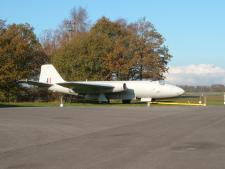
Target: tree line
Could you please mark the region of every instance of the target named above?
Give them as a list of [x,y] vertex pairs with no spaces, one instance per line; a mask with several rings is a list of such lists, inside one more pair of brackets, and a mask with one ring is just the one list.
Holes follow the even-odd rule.
[[0,101],[12,101],[16,100],[16,98],[22,94],[21,87],[17,84],[17,80],[23,79],[29,77],[35,77],[38,73],[41,65],[48,62],[48,57],[42,47],[34,33],[32,27],[28,24],[14,24],[6,25],[6,21],[0,20]]
[[164,79],[163,75],[168,69],[167,65],[171,58],[168,48],[165,45],[165,39],[146,18],[142,18],[133,23],[129,23],[124,19],[120,19],[113,21],[103,16],[92,25],[88,19],[86,9],[80,7],[71,9],[70,17],[64,20],[56,30],[47,30],[43,32],[41,36],[37,38],[32,27],[28,24],[6,24],[6,21],[0,19],[0,97],[1,101],[12,101],[17,99],[22,96],[28,95],[15,81],[26,78],[37,79],[42,64],[51,63],[56,67],[65,80],[137,80],[148,79],[155,80]]
[[190,86],[184,85],[186,86],[180,86],[187,92],[203,92],[201,93],[206,92],[224,92],[225,90],[225,86],[221,84],[213,84],[215,85],[207,86]]

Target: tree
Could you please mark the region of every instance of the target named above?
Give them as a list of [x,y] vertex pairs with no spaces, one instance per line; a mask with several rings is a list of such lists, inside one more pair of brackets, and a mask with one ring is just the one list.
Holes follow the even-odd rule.
[[104,59],[104,58],[108,52],[108,50],[107,46],[111,46],[108,44],[110,43],[107,38],[103,35],[94,35],[90,33],[82,33],[84,34],[80,34],[69,43],[66,46],[62,47],[55,52],[53,62],[54,64],[59,70],[62,74],[65,79],[72,80],[76,79],[77,80],[105,80],[104,77],[105,77],[107,73],[107,69],[104,69],[103,65]]
[[78,9],[74,7],[71,11],[70,16],[68,19],[64,19],[64,20],[60,28],[59,27],[58,35],[59,41],[62,46],[66,43],[68,42],[74,37],[78,35],[81,33],[88,31],[89,25],[87,14],[87,12],[84,8],[80,7]]
[[[91,32],[95,34],[104,34],[111,42],[111,44],[109,52],[106,56],[105,69],[109,69],[110,75],[114,74],[118,80],[125,80],[134,79],[132,80],[138,79],[142,80],[143,78],[155,80],[161,79],[163,78],[163,74],[167,69],[167,64],[169,60],[172,56],[168,53],[168,48],[163,45],[164,39],[161,34],[159,34],[151,23],[145,20],[145,18],[141,19],[136,23],[128,25],[125,20],[121,19],[113,22],[108,19],[104,17],[99,19],[97,23],[91,28]],[[107,79],[113,78],[112,77]]]
[[121,37],[116,40],[114,45],[112,49],[106,56],[106,66],[109,70],[110,73],[108,77],[108,80],[110,80],[114,77],[113,76],[118,80],[129,80],[129,69],[132,65],[132,58],[130,54],[129,48],[129,43],[127,43],[126,43],[128,39],[129,38]]
[[38,74],[40,70],[40,66],[48,61],[48,57],[45,54],[33,31],[33,28],[28,24],[12,24],[5,27],[4,31],[1,31],[0,38],[0,64],[1,62],[0,69],[0,94],[3,100],[15,100],[17,95],[19,94],[18,90],[18,86],[16,81],[22,79],[29,77],[34,78]]
[[80,7],[78,9],[74,8],[71,11],[71,15],[70,19],[68,19],[64,20],[65,26],[68,28],[66,29],[70,31],[74,34],[82,32],[86,32],[88,29],[89,24],[87,20],[87,12],[84,8]]
[[87,15],[87,11],[83,8],[81,7],[77,8],[73,7],[71,11],[69,18],[64,19],[58,29],[54,30],[44,30],[40,38],[41,43],[44,50],[46,54],[50,58],[50,62],[53,63],[53,57],[55,54],[53,53],[62,48],[64,48],[69,43],[76,37],[88,31],[89,27],[89,23]]
[[144,78],[156,80],[154,79],[162,79],[163,77],[163,73],[167,71],[167,67],[166,67],[168,62],[172,56],[168,53],[168,48],[163,45],[164,43],[164,39],[161,34],[159,34],[151,23],[144,18],[143,18],[134,24],[131,24],[129,27],[131,31],[134,31],[135,36],[136,36],[131,43],[132,43],[133,52],[133,56],[136,60],[136,64],[132,69],[133,79],[138,79],[142,80]]
[[91,28],[89,32],[81,32],[75,36],[65,45],[55,52],[54,59],[54,63],[65,75],[68,79],[91,80],[110,80],[114,79],[121,80],[133,80],[145,78],[154,80],[163,78],[163,74],[167,69],[167,63],[171,57],[167,48],[163,46],[164,40],[162,36],[157,32],[152,24],[144,19],[141,20],[134,24],[127,24],[125,20],[120,19],[115,22],[110,21],[107,17],[102,17]]
[[57,43],[54,31],[50,30],[45,30],[44,32],[43,30],[42,36],[40,38],[40,42],[42,45],[43,49],[45,53],[49,58],[50,63],[52,63],[52,58],[53,54],[57,47]]
[[53,63],[56,67],[58,70],[66,80],[83,80],[86,78],[87,78],[84,74],[84,57],[86,57],[85,51],[84,48],[84,44],[87,34],[81,34],[79,35],[64,46],[63,46],[55,51],[53,58]]
[[111,80],[113,74],[117,74],[117,79],[128,79],[129,73],[129,67],[131,60],[131,56],[128,49],[129,45],[129,38],[126,28],[118,23],[111,22],[108,18],[103,17],[97,21],[95,25],[91,28],[89,32],[85,32],[81,33],[75,37],[64,47],[56,51],[54,57],[54,64],[64,73],[64,77],[68,79],[89,80]]
[[[117,80],[128,80],[129,78],[129,70],[132,65],[133,61],[130,48],[130,41],[132,37],[132,35],[127,28],[127,26],[126,21],[121,19],[114,22],[111,21],[107,18],[103,17],[91,28],[91,32],[93,35],[104,36],[110,42],[108,47],[107,48],[108,53],[102,55],[103,61],[102,63],[104,68],[108,72],[106,77],[104,78],[111,81],[114,76]],[[105,45],[103,44],[102,49]]]
[[1,19],[0,20],[0,32],[1,34],[3,30],[4,31],[6,27],[6,26],[5,22],[7,22]]

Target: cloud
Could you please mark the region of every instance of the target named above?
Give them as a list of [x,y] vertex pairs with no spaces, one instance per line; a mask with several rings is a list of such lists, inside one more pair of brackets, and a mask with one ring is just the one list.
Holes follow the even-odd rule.
[[167,81],[174,84],[181,85],[205,85],[220,84],[224,84],[225,86],[225,69],[222,68],[211,64],[196,64],[198,65],[193,64],[193,65],[184,66],[170,67],[168,73],[165,74],[166,78],[166,82]]

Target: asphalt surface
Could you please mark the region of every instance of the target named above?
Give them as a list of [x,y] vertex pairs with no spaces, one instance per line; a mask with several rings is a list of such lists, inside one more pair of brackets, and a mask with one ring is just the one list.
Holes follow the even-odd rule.
[[225,106],[219,106],[217,107],[115,107],[76,107],[54,108],[4,108],[0,109],[0,169],[140,169],[225,169]]

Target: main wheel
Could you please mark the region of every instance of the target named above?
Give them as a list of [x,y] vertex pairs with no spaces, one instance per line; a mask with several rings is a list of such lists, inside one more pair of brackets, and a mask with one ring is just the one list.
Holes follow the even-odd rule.
[[131,100],[122,100],[123,105],[124,104],[128,104],[131,103]]

